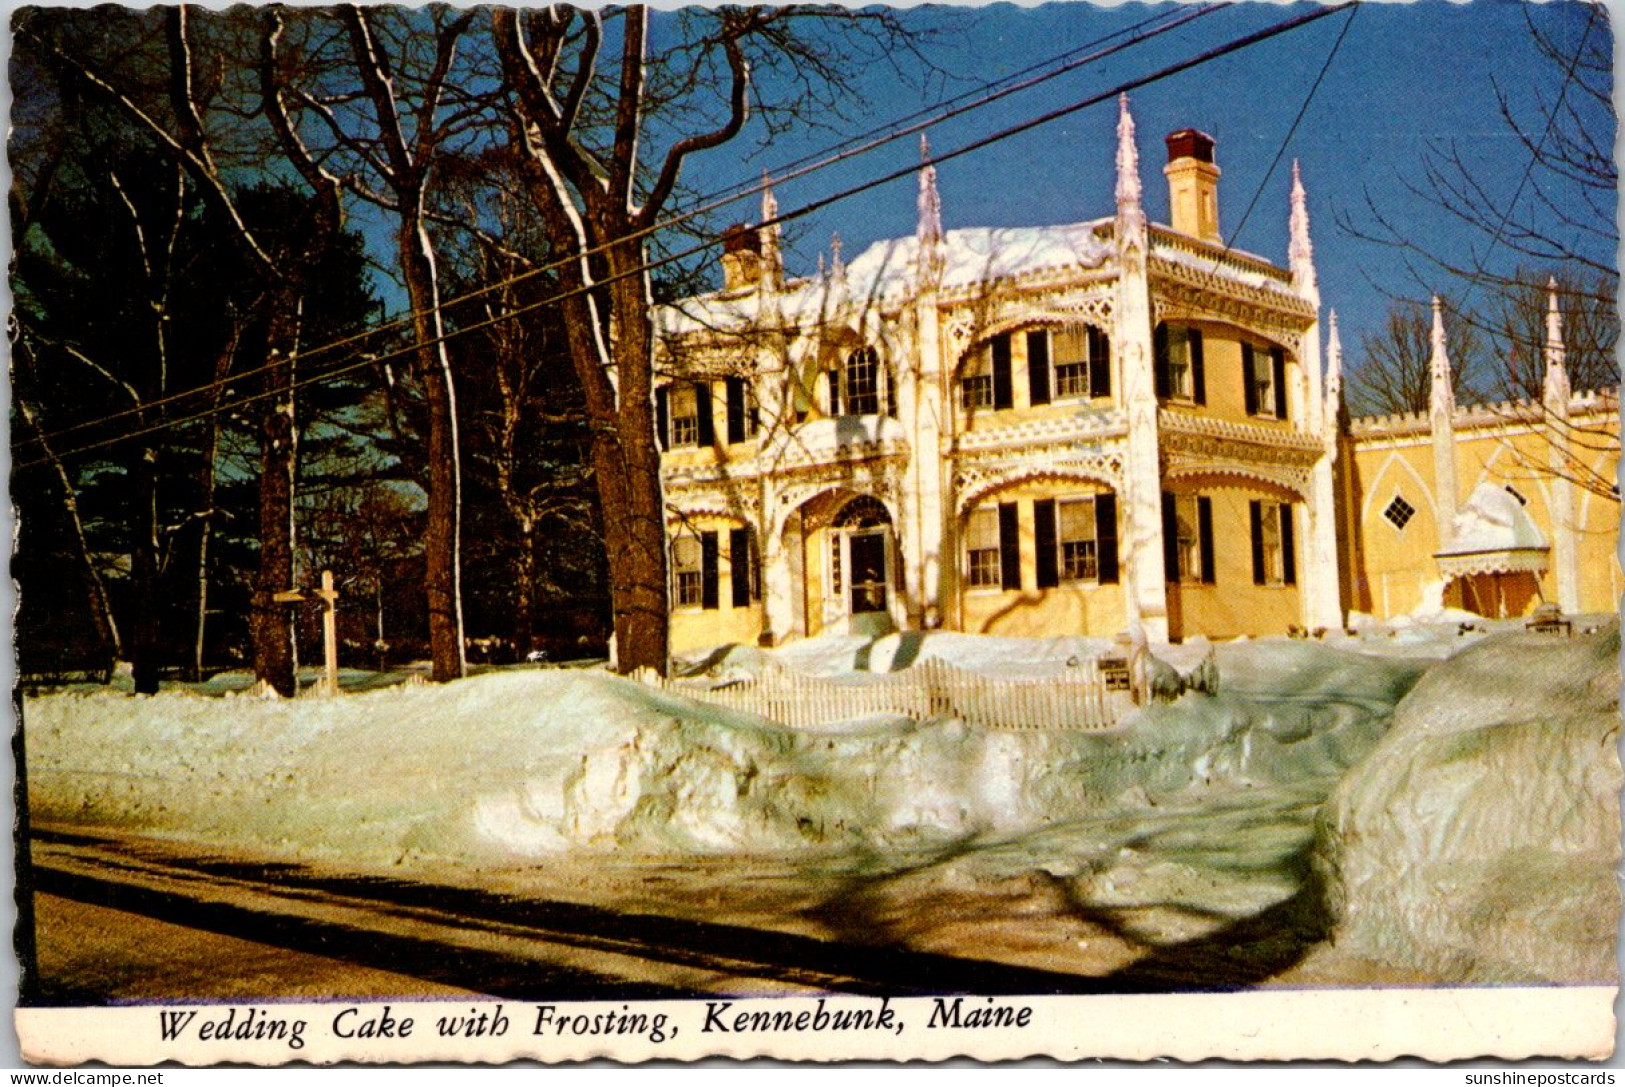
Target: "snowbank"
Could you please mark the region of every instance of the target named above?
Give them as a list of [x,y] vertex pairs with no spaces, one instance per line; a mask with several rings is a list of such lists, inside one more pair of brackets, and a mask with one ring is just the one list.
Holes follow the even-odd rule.
[[[73,692],[30,698],[25,707],[31,806],[35,820],[117,827],[211,844],[388,865],[426,859],[468,864],[511,864],[572,851],[614,850],[649,855],[889,855],[958,848],[972,841],[1004,841],[1072,820],[1126,817],[1149,807],[1271,786],[1308,787],[1318,801],[1338,775],[1373,744],[1418,668],[1302,642],[1223,646],[1219,658],[1234,692],[1150,709],[1113,734],[985,731],[951,720],[874,719],[818,734],[794,732],[603,674],[529,670],[487,675],[439,687],[400,687],[328,699],[281,701],[168,692],[154,696]],[[990,643],[975,650],[985,661],[1014,648]]]
[[1615,873],[1619,859],[1621,770],[1617,750],[1620,639],[1617,623],[1604,633],[1572,639],[1523,633],[1498,634],[1434,667],[1399,706],[1391,732],[1335,790],[1321,819],[1316,852],[1336,925],[1334,941],[1339,949],[1369,959],[1417,969],[1454,983],[1547,980],[1601,982],[1615,978],[1615,943],[1620,905]]

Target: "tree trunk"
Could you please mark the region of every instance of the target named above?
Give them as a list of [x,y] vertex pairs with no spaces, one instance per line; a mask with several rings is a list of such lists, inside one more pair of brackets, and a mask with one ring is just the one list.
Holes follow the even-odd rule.
[[[270,369],[265,380],[278,393],[264,419],[260,439],[259,530],[260,549],[251,608],[250,631],[256,676],[284,698],[297,694],[297,662],[293,607],[275,600],[274,594],[294,588],[294,500],[297,447],[297,430],[291,381],[291,362],[284,358]],[[273,344],[290,341],[273,337]]]
[[[608,284],[616,334],[611,349],[619,382],[618,427],[609,435],[600,431],[594,449],[614,458],[618,495],[602,494],[612,593],[618,667],[623,673],[647,667],[665,675],[669,664],[669,608],[665,516],[653,407],[651,303],[641,244],[627,241],[607,251],[611,276],[624,275]],[[623,236],[631,231],[625,225],[608,236]]]
[[[77,503],[75,487],[66,470],[46,439],[45,433],[29,402],[14,390],[14,399],[21,417],[34,432],[42,452],[51,465],[62,495],[62,504],[73,532],[77,558],[84,572],[88,609],[97,635],[112,660],[118,660],[122,652],[118,629],[107,597],[105,585],[92,557]],[[18,359],[27,358],[32,365],[32,358],[19,352]]]
[[430,627],[432,678],[439,683],[463,677],[465,668],[460,588],[460,472],[454,385],[449,360],[443,344],[436,269],[431,243],[421,217],[420,194],[402,200],[402,218],[399,240],[403,272],[413,316],[418,360],[425,384],[430,426],[428,449],[429,477],[426,539],[426,588]]
[[157,451],[150,448],[143,451],[135,466],[130,582],[131,592],[130,648],[134,688],[137,695],[158,693],[161,646],[160,624],[158,610],[159,530],[157,506]]
[[515,583],[513,596],[514,616],[511,633],[517,660],[525,661],[536,647],[534,615],[535,599],[535,553],[534,520],[529,514],[521,513],[515,517],[517,529],[517,544],[513,568]]

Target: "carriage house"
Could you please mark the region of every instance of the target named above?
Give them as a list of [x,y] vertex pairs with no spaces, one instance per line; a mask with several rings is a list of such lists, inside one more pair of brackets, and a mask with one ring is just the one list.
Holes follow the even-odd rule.
[[[1144,214],[1133,121],[1125,99],[1119,115],[1114,215],[1086,223],[1032,228],[944,230],[934,168],[926,155],[920,173],[915,235],[876,243],[847,262],[837,246],[813,277],[787,278],[776,227],[734,228],[725,237],[722,290],[659,308],[656,407],[670,542],[673,649],[737,642],[775,643],[826,632],[940,629],[1011,635],[1112,635],[1137,622],[1152,639],[1270,634],[1342,623],[1354,572],[1339,507],[1360,484],[1335,464],[1348,433],[1340,425],[1335,358],[1323,389],[1319,303],[1304,192],[1294,170],[1288,267],[1225,247],[1220,234],[1214,141],[1193,129],[1167,136],[1171,225],[1151,225]],[[776,217],[772,193],[764,195],[763,221]]]

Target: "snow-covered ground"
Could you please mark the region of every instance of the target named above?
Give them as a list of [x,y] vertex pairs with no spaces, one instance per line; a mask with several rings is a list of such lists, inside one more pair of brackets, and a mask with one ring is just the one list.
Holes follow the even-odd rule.
[[1374,751],[1339,784],[1324,812],[1317,852],[1337,922],[1336,943],[1356,955],[1405,965],[1456,982],[1614,981],[1620,897],[1619,629],[1581,639],[1511,633],[1468,649],[1428,674],[1399,708],[1393,727]]
[[[1147,708],[1111,733],[984,731],[953,720],[880,719],[800,734],[592,670],[510,670],[442,686],[405,685],[287,702],[183,688],[148,697],[84,689],[29,698],[25,707],[30,804],[34,819],[170,838],[226,852],[356,869],[402,868],[430,878],[921,947],[1100,974],[1210,936],[1302,897],[1317,817],[1330,790],[1380,742],[1396,705],[1434,662],[1486,636],[1448,624],[1367,630],[1333,643],[1282,639],[1217,645],[1220,693]],[[688,669],[722,679],[748,676],[768,664],[831,677],[894,670],[933,656],[986,674],[1044,676],[1097,656],[1104,644],[1084,639],[997,639],[940,633],[882,638],[816,638],[769,652],[740,646],[690,660]],[[1211,648],[1204,643],[1156,649],[1181,672],[1196,667]]]

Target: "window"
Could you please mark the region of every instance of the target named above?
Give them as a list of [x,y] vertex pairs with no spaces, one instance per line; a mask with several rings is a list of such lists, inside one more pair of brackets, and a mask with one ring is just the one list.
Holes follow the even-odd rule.
[[751,602],[759,600],[761,595],[759,556],[754,533],[749,528],[734,528],[729,530],[729,549],[731,604],[736,608],[748,606]]
[[1060,503],[1058,509],[1058,535],[1060,551],[1060,578],[1067,580],[1094,580],[1098,578],[1095,503],[1091,498]]
[[1249,344],[1243,344],[1243,379],[1246,384],[1245,391],[1246,409],[1249,415],[1275,415],[1275,389],[1273,383],[1273,372],[1268,355]]
[[718,534],[714,530],[695,533],[688,531],[677,536],[672,542],[672,564],[675,605],[679,607],[700,607],[706,609],[718,608]]
[[993,382],[991,373],[967,373],[961,380],[961,394],[962,406],[967,412],[982,409],[991,409],[993,404]]
[[715,441],[711,400],[711,386],[709,382],[674,382],[656,389],[657,433],[665,449],[710,445]]
[[1198,404],[1205,404],[1205,372],[1203,340],[1200,330],[1162,324],[1157,326],[1155,336],[1155,361],[1154,378],[1158,398],[1189,401]]
[[1250,415],[1286,419],[1285,354],[1280,347],[1259,348],[1249,344],[1242,344],[1245,411]]
[[1085,397],[1089,395],[1089,372],[1090,368],[1089,337],[1072,328],[1055,333],[1052,338],[1055,377],[1054,390],[1056,398],[1060,399]]
[[881,410],[879,360],[874,348],[864,348],[852,353],[846,360],[842,376],[844,413],[854,415],[879,414]]
[[972,587],[997,587],[1001,581],[998,511],[995,507],[985,507],[972,511],[967,524],[967,584]]
[[1383,516],[1398,530],[1403,530],[1416,512],[1415,508],[1401,496],[1396,494],[1383,512]]
[[1209,496],[1165,492],[1163,496],[1163,516],[1165,575],[1170,582],[1212,584],[1215,580],[1214,542],[1211,503]]
[[698,398],[694,386],[686,385],[672,389],[669,395],[671,415],[671,446],[676,447],[698,445]]
[[700,540],[694,536],[684,534],[673,541],[672,557],[676,590],[676,604],[680,607],[700,606],[703,598],[702,550]]
[[1252,499],[1249,504],[1254,584],[1276,586],[1295,584],[1295,557],[1293,508],[1290,504]]
[[1101,329],[1089,325],[1050,330],[1035,330],[1027,332],[1027,361],[1031,404],[1038,405],[1057,400],[1109,397],[1111,393],[1109,340]]
[[740,443],[756,436],[759,426],[759,413],[754,388],[747,379],[739,377],[728,377],[726,383],[727,439],[730,444]]

